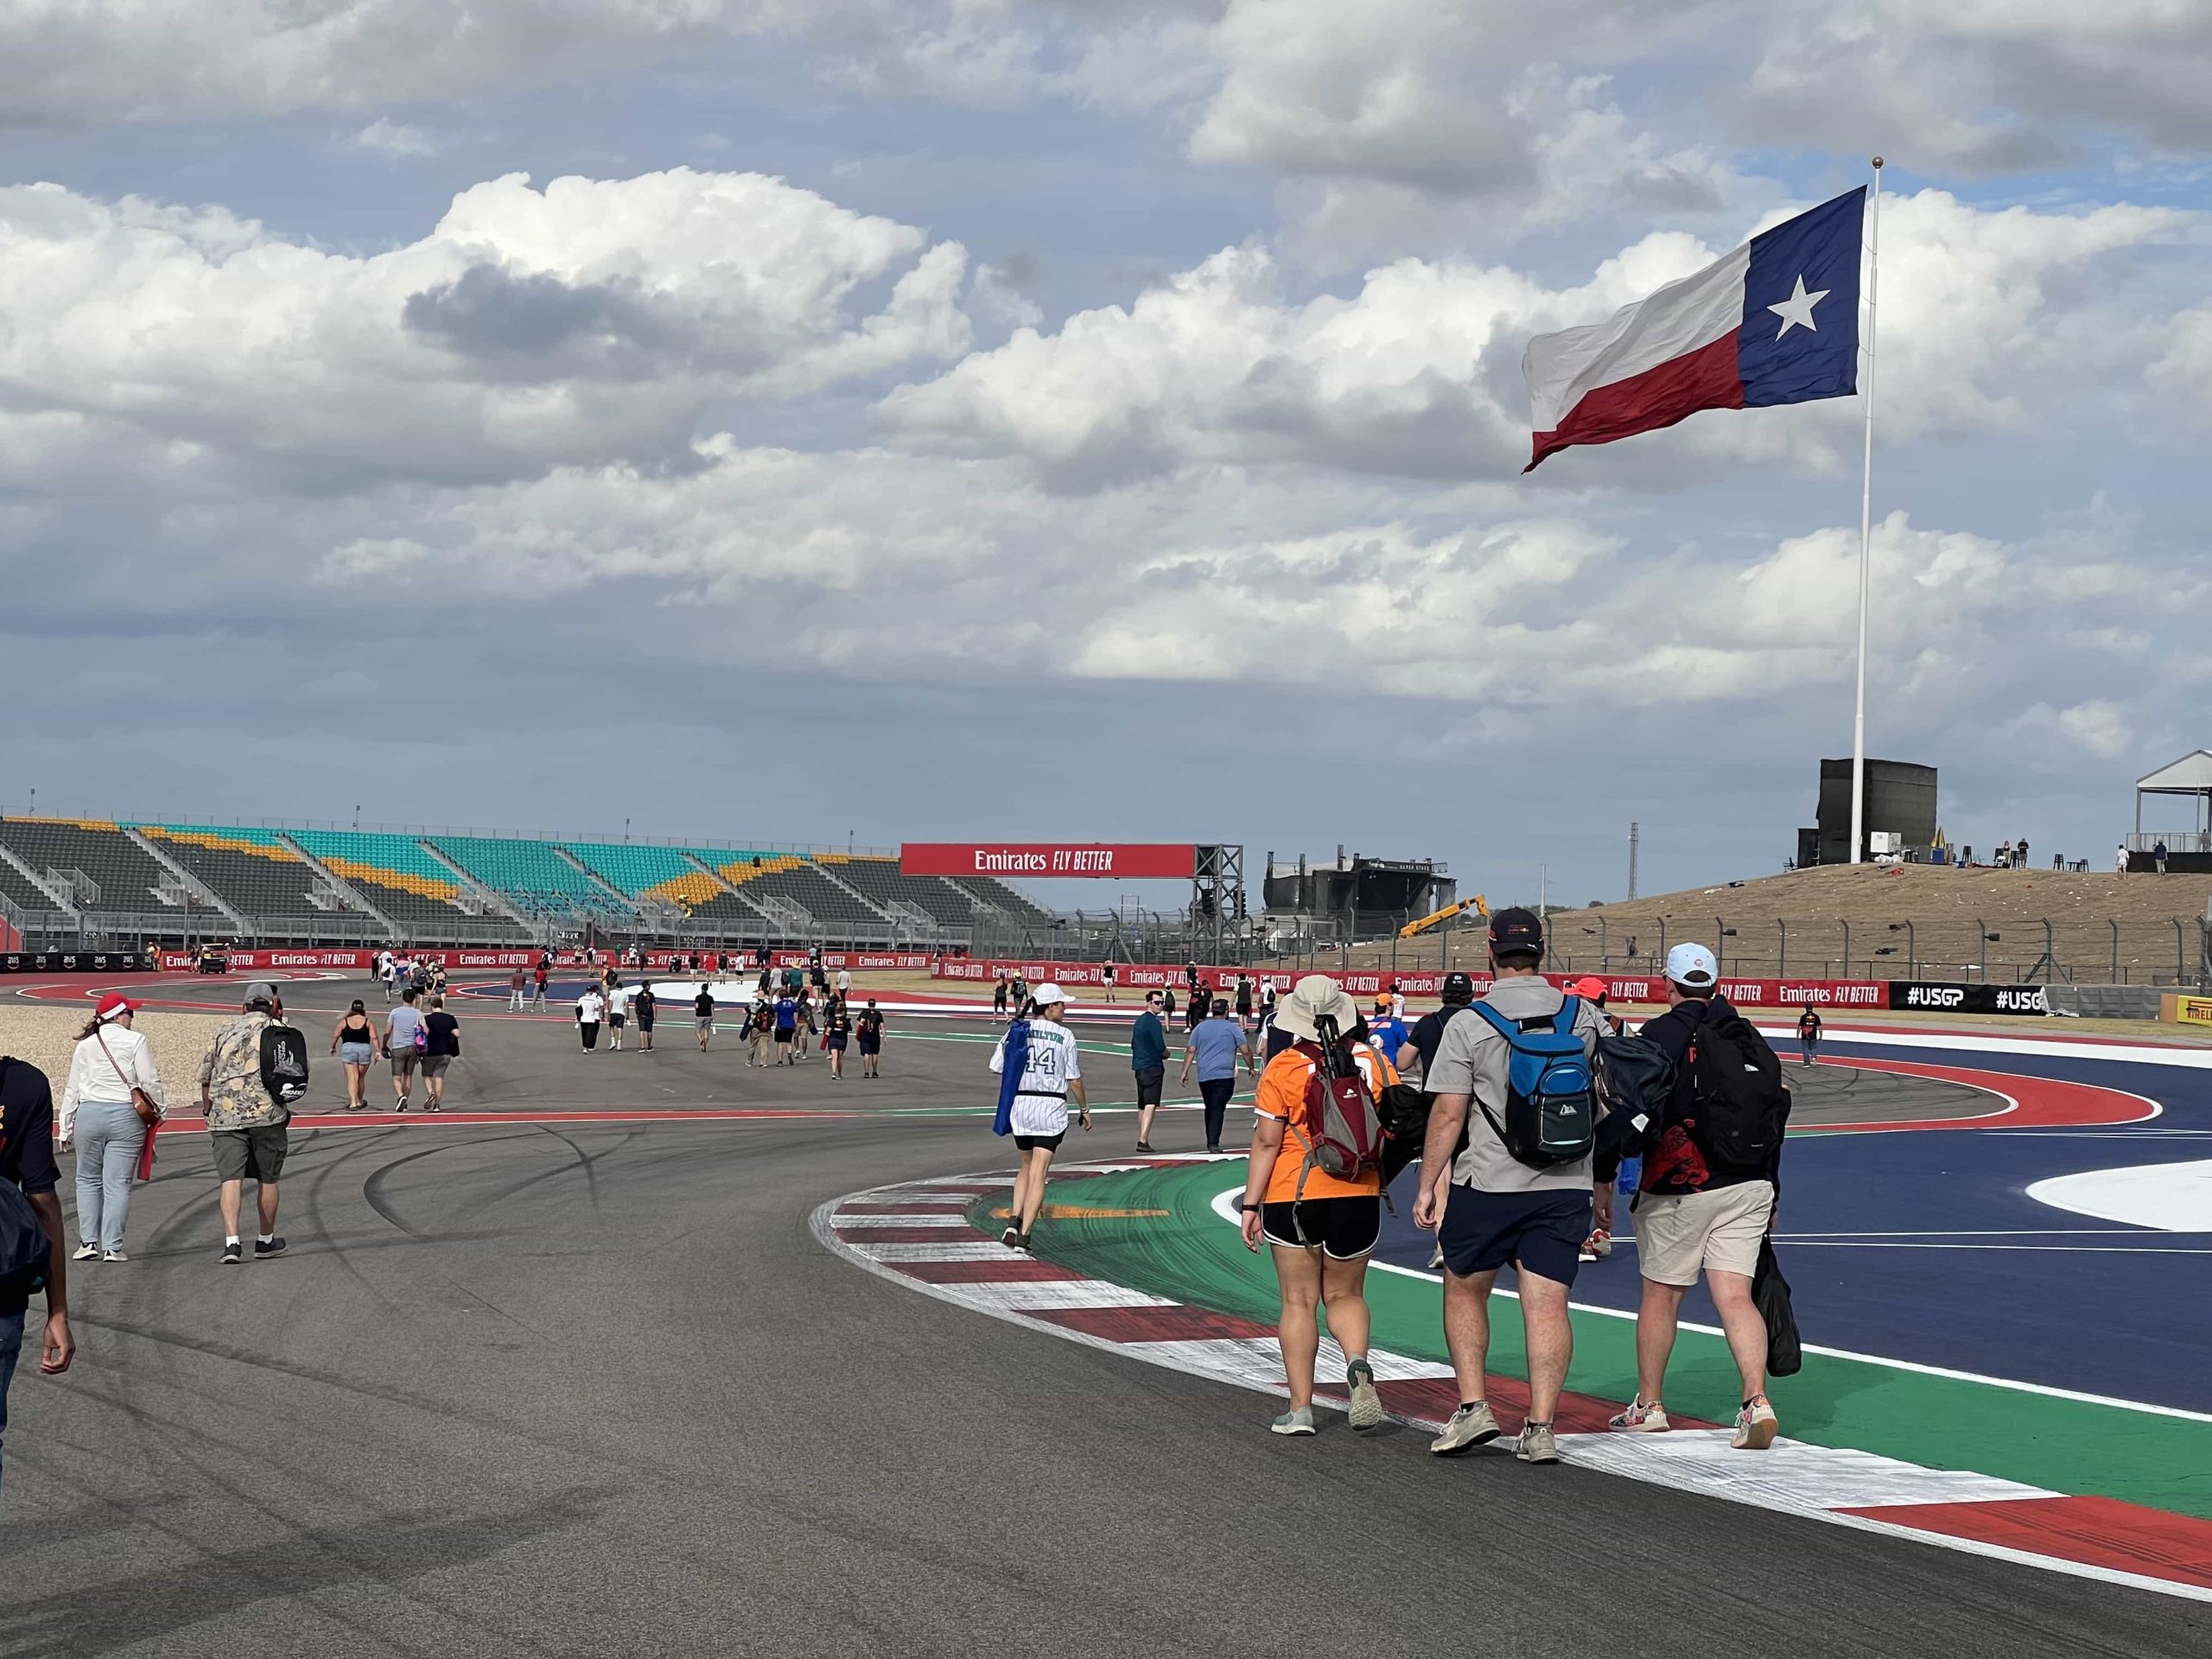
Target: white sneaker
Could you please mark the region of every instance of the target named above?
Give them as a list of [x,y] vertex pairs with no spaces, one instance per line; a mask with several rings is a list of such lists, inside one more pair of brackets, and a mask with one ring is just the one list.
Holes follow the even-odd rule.
[[1742,1408],[1736,1420],[1735,1431],[1732,1442],[1732,1448],[1764,1451],[1770,1448],[1778,1433],[1778,1419],[1770,1402],[1761,1396]]
[[101,1258],[105,1263],[126,1263],[130,1259],[126,1253],[119,1249],[111,1249],[104,1252]]
[[1470,1405],[1461,1404],[1446,1422],[1440,1434],[1431,1442],[1428,1450],[1433,1455],[1446,1456],[1459,1454],[1497,1438],[1502,1432],[1486,1401]]
[[84,1243],[73,1252],[70,1259],[74,1262],[86,1262],[98,1259],[101,1254],[99,1247],[93,1243]]
[[1621,1412],[1610,1418],[1606,1426],[1611,1432],[1625,1432],[1657,1433],[1669,1431],[1670,1423],[1662,1404],[1656,1401],[1649,1403],[1635,1399]]

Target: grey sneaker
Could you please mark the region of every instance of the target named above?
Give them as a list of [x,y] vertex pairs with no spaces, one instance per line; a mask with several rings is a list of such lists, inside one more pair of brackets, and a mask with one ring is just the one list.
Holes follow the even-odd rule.
[[1293,1409],[1275,1417],[1270,1424],[1271,1432],[1280,1435],[1313,1435],[1316,1433],[1313,1409],[1310,1406]]
[[110,1249],[103,1252],[101,1258],[104,1263],[126,1263],[130,1259],[126,1253],[120,1249]]
[[73,1262],[87,1262],[98,1259],[101,1254],[100,1247],[96,1243],[88,1242],[80,1244],[72,1254],[70,1259]]
[[1365,1357],[1357,1357],[1348,1363],[1345,1380],[1349,1395],[1348,1416],[1351,1426],[1356,1430],[1367,1430],[1377,1427],[1383,1420],[1383,1409],[1370,1362]]
[[1516,1454],[1521,1461],[1535,1464],[1553,1464],[1559,1460],[1554,1433],[1551,1424],[1526,1423],[1517,1440]]
[[1486,1401],[1459,1406],[1428,1448],[1432,1455],[1446,1456],[1459,1454],[1498,1438],[1501,1430]]

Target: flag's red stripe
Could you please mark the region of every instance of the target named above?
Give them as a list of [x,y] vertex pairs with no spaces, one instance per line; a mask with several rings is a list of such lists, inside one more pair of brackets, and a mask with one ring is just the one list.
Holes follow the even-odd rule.
[[1601,444],[1673,424],[1701,410],[1743,408],[1744,391],[1738,365],[1738,330],[1732,330],[1709,344],[1622,381],[1593,389],[1575,404],[1556,430],[1535,434],[1533,458],[1524,471],[1531,470],[1550,454],[1573,445]]

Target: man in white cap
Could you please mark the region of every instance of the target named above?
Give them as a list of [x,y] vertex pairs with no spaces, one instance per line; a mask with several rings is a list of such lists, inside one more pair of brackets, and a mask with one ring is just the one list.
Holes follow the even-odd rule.
[[[1055,982],[1038,986],[1033,996],[1036,1012],[1028,1022],[1027,1057],[1011,1110],[1012,1134],[1021,1160],[1014,1192],[1009,1223],[1000,1242],[1011,1248],[1029,1249],[1031,1230],[1042,1207],[1050,1164],[1065,1135],[1068,1122],[1067,1101],[1075,1099],[1081,1128],[1088,1133],[1090,1124],[1075,1034],[1059,1021],[1068,998]],[[1003,1036],[993,1052],[989,1068],[995,1075],[1004,1073],[1007,1039]]]
[[[1663,1432],[1670,1426],[1661,1397],[1684,1294],[1703,1271],[1741,1381],[1742,1397],[1732,1443],[1737,1449],[1768,1450],[1779,1432],[1777,1416],[1764,1392],[1768,1342],[1765,1323],[1751,1294],[1762,1241],[1772,1224],[1777,1189],[1780,1143],[1789,1102],[1773,1051],[1719,992],[1716,957],[1703,944],[1686,942],[1671,948],[1665,961],[1668,1011],[1644,1024],[1642,1035],[1657,1044],[1676,1065],[1676,1081],[1654,1144],[1643,1158],[1636,1229],[1643,1294],[1637,1319],[1637,1396],[1608,1426],[1618,1432]],[[1719,1097],[1701,1095],[1692,1050],[1700,1046],[1746,1077],[1756,1094],[1772,1078],[1772,1153],[1754,1167],[1731,1164],[1715,1150],[1711,1127]]]

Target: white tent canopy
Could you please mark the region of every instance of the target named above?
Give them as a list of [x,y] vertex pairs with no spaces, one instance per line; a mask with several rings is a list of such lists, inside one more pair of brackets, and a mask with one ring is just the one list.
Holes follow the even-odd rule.
[[2200,748],[2139,779],[2136,785],[2135,827],[2139,836],[2142,833],[2143,798],[2146,795],[2183,795],[2193,798],[2192,832],[2212,830],[2212,751]]

